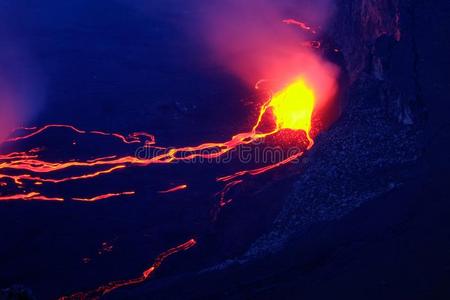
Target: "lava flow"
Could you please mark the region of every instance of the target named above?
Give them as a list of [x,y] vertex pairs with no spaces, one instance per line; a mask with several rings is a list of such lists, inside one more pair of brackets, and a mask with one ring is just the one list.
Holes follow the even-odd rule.
[[306,23],[293,19],[286,19],[282,21],[284,22],[283,23],[290,25],[295,25],[306,31],[313,33],[311,34],[315,34],[318,32],[310,26],[309,27]]
[[[153,135],[145,133],[135,133],[126,137],[120,134],[81,130],[69,125],[48,125],[41,128],[22,128],[21,130],[30,131],[26,135],[9,138],[8,143],[29,139],[43,133],[47,130],[58,128],[69,129],[78,134],[93,134],[114,137],[127,144],[132,143],[142,143],[147,147],[154,147],[164,152],[149,158],[140,159],[133,156],[125,156],[121,157],[114,155],[87,160],[72,160],[60,162],[50,162],[40,159],[41,149],[36,148],[29,151],[0,154],[0,180],[10,180],[1,182],[3,186],[13,183],[20,193],[1,196],[0,201],[24,200],[29,201],[64,201],[64,197],[50,197],[42,195],[39,191],[24,192],[23,187],[36,189],[45,184],[58,184],[64,182],[79,180],[85,180],[99,176],[104,176],[131,166],[148,166],[152,164],[169,164],[177,161],[192,160],[199,157],[204,158],[215,158],[243,145],[247,145],[263,138],[277,134],[286,129],[305,132],[308,143],[307,149],[311,148],[314,142],[311,136],[311,121],[315,103],[315,94],[304,78],[300,77],[275,94],[261,106],[257,119],[251,131],[237,134],[224,143],[206,143],[192,147],[171,148],[157,147]],[[168,256],[177,252],[189,249],[197,243],[194,239],[160,254],[153,265],[137,278],[127,280],[113,281],[88,292],[76,293],[71,296],[62,297],[61,299],[96,299],[118,288],[140,283],[148,279],[153,273]],[[218,210],[233,201],[225,195],[234,187],[244,182],[243,175],[258,175],[293,161],[303,155],[304,151],[299,150],[288,158],[270,165],[259,168],[239,171],[227,176],[217,177],[217,182],[227,182],[219,194]],[[90,198],[71,197],[72,201],[93,202],[121,196],[133,196],[135,191],[118,193],[108,193]],[[70,169],[85,170],[83,174],[57,178],[48,176],[59,171]],[[184,184],[168,189],[159,191],[160,195],[187,189],[189,185]],[[269,130],[262,130],[263,123],[270,123]],[[217,209],[213,217],[215,219],[218,213]]]
[[[284,157],[263,165],[254,166],[211,178],[222,188],[215,194],[219,203],[213,210],[213,221],[220,210],[231,202],[230,192],[245,181],[250,176],[257,176],[293,162],[299,158],[314,145],[314,139],[317,128],[313,128],[312,121],[334,96],[336,70],[314,53],[322,44],[318,41],[297,40],[298,32],[291,33],[291,26],[284,26],[282,31],[267,30],[268,22],[273,16],[271,7],[247,5],[241,8],[240,1],[236,0],[237,8],[228,13],[222,11],[234,6],[228,4],[217,14],[206,14],[209,26],[203,26],[202,31],[211,31],[207,36],[213,50],[228,69],[245,82],[252,84],[259,78],[266,78],[257,82],[256,89],[269,95],[256,110],[256,119],[247,131],[240,132],[223,142],[206,142],[199,145],[174,148],[158,146],[154,135],[144,132],[137,132],[126,135],[95,130],[84,130],[71,125],[51,124],[40,127],[17,128],[0,146],[22,145],[50,132],[57,131],[68,131],[76,137],[93,136],[99,139],[111,139],[129,147],[135,145],[143,149],[157,150],[154,154],[143,157],[135,155],[117,155],[99,156],[88,159],[80,157],[49,162],[45,147],[22,151],[0,154],[0,202],[19,201],[76,201],[83,205],[118,197],[131,197],[137,194],[132,188],[124,192],[110,191],[91,197],[82,197],[78,195],[61,195],[62,186],[91,180],[101,176],[109,176],[133,167],[146,167],[152,165],[165,165],[185,161],[194,161],[199,158],[208,160],[222,157],[234,150],[238,150],[266,139],[280,144],[283,138],[296,145],[294,151]],[[109,282],[92,290],[61,297],[60,300],[77,299],[97,299],[119,288],[141,283],[149,279],[166,259],[173,254],[190,249],[198,243],[194,238],[158,255],[152,265],[136,278]],[[156,190],[157,195],[167,197],[176,192],[187,193],[194,185],[189,184],[167,185]],[[319,27],[315,28],[303,22],[286,18],[283,23],[300,28],[308,36],[317,36]],[[230,22],[230,16],[237,13],[244,22]],[[262,16],[260,21],[253,17],[258,14]],[[53,190],[56,195],[44,195]],[[240,58],[236,53],[247,53]],[[73,147],[78,143],[73,140]]]
[[129,195],[127,196],[135,195],[135,193],[134,191],[130,191],[128,192],[114,193],[110,193],[93,197],[91,198],[72,198],[72,200],[78,201],[89,202],[93,202],[97,201],[111,198],[115,197],[124,196]]
[[39,201],[64,201],[64,199],[62,198],[51,198],[44,196],[37,192],[31,192],[29,193],[23,194],[19,194],[4,196],[0,196],[0,201],[10,201],[19,200],[30,201],[34,200]]
[[169,189],[160,191],[157,193],[164,194],[171,193],[183,190],[188,188],[188,185],[184,184],[180,185],[179,185]]
[[[141,142],[140,137],[146,137],[145,146],[162,149],[164,153],[148,158],[140,159],[134,156],[125,156],[121,157],[115,156],[101,157],[85,161],[73,160],[62,162],[49,162],[39,158],[39,148],[26,152],[19,152],[0,155],[0,179],[11,179],[18,189],[26,182],[30,182],[36,186],[46,183],[51,184],[56,184],[69,181],[84,180],[112,173],[130,166],[147,166],[153,164],[167,164],[178,161],[186,161],[201,158],[211,159],[219,157],[240,146],[250,144],[257,140],[273,135],[284,129],[288,129],[305,132],[309,142],[308,148],[312,147],[313,140],[310,134],[311,128],[311,119],[314,108],[315,98],[313,90],[308,86],[303,78],[299,78],[277,93],[262,105],[256,122],[251,131],[235,135],[230,140],[223,143],[206,143],[192,147],[166,148],[154,146],[155,142],[153,135],[142,133],[136,133],[126,137],[120,134],[95,131],[84,131],[68,125],[48,125],[41,128],[25,129],[34,131],[23,136],[13,137],[6,142],[13,142],[31,138],[52,128],[68,128],[80,134],[98,134],[118,137],[125,143],[134,143]],[[57,178],[42,175],[65,170],[71,168],[85,168],[87,171],[83,174]],[[269,109],[274,117],[272,129],[265,131],[260,130],[261,124],[268,114]],[[258,174],[271,169],[275,166],[283,164],[282,162],[263,168],[256,171],[237,171],[233,178],[248,172]],[[88,171],[88,169],[107,167],[100,170]],[[184,186],[175,188],[175,190],[188,188]],[[165,192],[174,191],[171,189]]]
[[293,83],[274,95],[274,96],[269,103],[269,107],[271,107],[276,118],[277,130],[285,129],[300,130],[305,132],[310,143],[309,148],[313,145],[313,140],[310,135],[312,114],[314,109],[315,99],[314,91],[309,87],[303,79],[298,79]]
[[152,265],[147,269],[138,277],[133,279],[112,281],[104,285],[100,286],[93,290],[86,292],[79,292],[69,296],[64,296],[59,298],[59,300],[65,300],[94,299],[98,299],[103,296],[111,292],[116,289],[123,287],[137,284],[141,283],[145,281],[152,276],[154,272],[158,269],[164,260],[170,256],[178,252],[187,250],[193,247],[197,243],[195,239],[191,239],[186,242],[168,250],[162,253],[157,257]]

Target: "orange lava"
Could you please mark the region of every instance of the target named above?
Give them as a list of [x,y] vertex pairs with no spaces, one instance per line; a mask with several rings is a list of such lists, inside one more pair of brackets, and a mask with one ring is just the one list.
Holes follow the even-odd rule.
[[64,199],[62,198],[58,198],[54,197],[54,198],[44,196],[37,192],[29,192],[31,193],[22,194],[18,194],[6,196],[0,196],[0,201],[12,201],[16,200],[31,201],[64,201]]
[[235,186],[243,182],[243,180],[235,180],[227,183],[220,193],[220,197],[219,206],[222,207],[223,207],[230,203],[233,200],[230,198],[226,198],[227,193]]
[[90,198],[73,198],[71,199],[75,201],[90,202],[95,202],[100,200],[109,199],[109,198],[122,196],[129,195],[135,195],[135,192],[133,191],[128,191],[130,192],[112,193],[105,194]]
[[186,189],[188,188],[188,185],[184,184],[180,185],[179,185],[169,189],[160,191],[157,193],[163,194],[170,193]]
[[[39,148],[26,152],[17,152],[0,155],[0,179],[10,179],[20,188],[25,181],[30,182],[37,186],[47,183],[55,184],[70,181],[88,179],[112,173],[130,166],[148,166],[152,164],[167,164],[178,161],[188,161],[198,158],[211,159],[219,157],[240,146],[249,144],[279,132],[283,129],[301,130],[305,132],[309,141],[308,150],[313,144],[313,140],[310,135],[311,125],[311,118],[314,107],[315,99],[314,91],[308,86],[303,78],[298,78],[279,92],[275,93],[261,108],[257,119],[251,131],[237,134],[227,141],[222,143],[217,143],[210,142],[191,147],[169,148],[157,147],[163,149],[163,153],[146,159],[140,159],[134,156],[128,156],[118,157],[114,155],[105,157],[101,157],[85,161],[72,160],[64,162],[49,162],[39,158]],[[28,128],[20,130],[31,130],[32,132],[26,135],[10,138],[8,142],[23,140],[36,136],[52,128],[67,128],[79,134],[97,134],[110,136],[118,138],[125,143],[143,143],[148,147],[153,147],[155,140],[152,135],[145,133],[134,133],[126,137],[120,134],[81,130],[73,126],[55,124],[45,126],[41,128]],[[255,175],[263,173],[291,161],[303,153],[297,153],[287,160],[254,170],[244,170],[228,176],[220,178],[219,181],[227,181],[224,179],[237,177],[247,174]],[[85,169],[84,174],[60,178],[48,177],[53,173],[70,168]],[[260,130],[260,125],[270,109],[274,117],[273,122],[273,129],[265,132]],[[188,187],[181,185],[159,193],[168,193],[178,191]],[[89,171],[89,169],[107,167],[101,170]],[[23,174],[11,174],[11,170],[15,173],[20,172]],[[140,137],[146,137],[144,142]]]
[[91,299],[98,299],[103,296],[119,288],[137,284],[141,283],[145,281],[152,276],[154,272],[158,269],[164,260],[170,256],[178,252],[187,250],[193,247],[197,243],[195,239],[191,239],[186,242],[176,247],[170,249],[162,253],[157,257],[152,265],[142,273],[139,277],[131,279],[113,281],[106,284],[100,286],[93,290],[85,292],[78,292],[69,296],[64,296],[59,298],[59,300],[68,300]]
[[313,144],[313,140],[310,136],[312,114],[314,109],[315,99],[314,91],[309,87],[302,78],[300,78],[292,83],[282,90],[276,93],[272,98],[269,105],[272,109],[275,116],[278,129],[284,129],[301,130],[306,133],[309,141]]
[[217,178],[217,181],[221,181],[226,182],[245,175],[251,175],[253,176],[261,174],[291,162],[303,155],[304,152],[297,152],[299,153],[290,156],[284,160],[264,167],[249,170],[245,170],[234,173],[231,175],[221,177]]
[[[282,89],[261,105],[257,119],[250,131],[237,134],[227,141],[223,142],[209,142],[194,146],[175,148],[156,147],[153,135],[145,133],[134,133],[127,136],[116,133],[109,133],[97,131],[85,131],[69,125],[47,125],[41,128],[23,128],[19,130],[31,131],[25,135],[9,138],[7,143],[16,142],[34,137],[53,128],[69,129],[78,134],[90,134],[106,136],[118,139],[125,144],[139,143],[145,147],[153,147],[163,151],[152,157],[141,159],[131,155],[125,156],[113,155],[86,160],[74,160],[55,162],[47,161],[41,158],[40,149],[34,149],[29,151],[0,154],[0,179],[11,181],[17,189],[31,188],[38,189],[45,184],[58,184],[64,182],[89,179],[110,174],[129,167],[143,167],[155,164],[168,164],[179,161],[190,161],[197,158],[211,159],[219,157],[238,147],[251,144],[264,138],[277,134],[286,129],[305,132],[309,143],[307,149],[312,148],[314,141],[310,134],[311,128],[311,119],[315,104],[315,93],[307,84],[305,78],[299,77]],[[192,239],[182,244],[166,251],[156,258],[154,263],[138,277],[133,279],[113,281],[87,292],[79,292],[69,296],[64,296],[59,299],[96,299],[119,288],[141,283],[148,279],[168,256],[180,251],[188,250],[196,244],[196,240]],[[226,183],[219,194],[218,210],[233,201],[227,195],[232,189],[244,182],[243,176],[248,175],[254,176],[264,173],[291,162],[303,155],[304,151],[300,151],[283,160],[263,167],[246,170],[241,170],[227,176],[218,177],[216,181]],[[62,197],[47,197],[36,191],[0,196],[0,201],[12,201],[16,200],[65,201]],[[108,193],[90,198],[70,198],[75,201],[88,202],[94,202],[121,196],[130,196],[135,195],[134,191],[118,193]],[[185,183],[166,190],[159,191],[160,195],[184,190],[188,188]],[[78,175],[63,177],[58,177],[55,173],[69,169],[83,173]],[[1,186],[8,185],[4,181]],[[217,210],[213,217],[217,216]]]
[[[45,182],[54,183],[60,183],[70,181],[93,178],[104,174],[108,174],[113,172],[119,169],[122,169],[126,167],[125,165],[120,165],[101,171],[99,171],[78,176],[73,176],[56,179],[47,178],[36,176],[32,176],[28,174],[18,175],[10,175],[0,174],[0,178],[7,178],[11,179],[18,185],[22,185],[25,180],[34,182],[35,185],[41,185]],[[0,167],[1,170],[1,164]]]
[[14,142],[30,138],[39,134],[49,129],[54,128],[64,128],[69,129],[79,134],[91,134],[107,136],[112,136],[119,139],[123,142],[127,144],[138,143],[142,142],[141,137],[145,138],[146,140],[145,142],[149,144],[153,144],[155,140],[153,135],[143,132],[139,132],[133,133],[127,136],[117,133],[111,133],[99,131],[89,131],[81,130],[71,125],[51,124],[38,128],[34,127],[28,128],[20,128],[15,131],[20,130],[31,131],[31,133],[21,136],[10,138],[5,141],[8,142]]
[[[311,135],[313,111],[322,109],[320,99],[332,97],[327,94],[323,78],[315,73],[326,73],[329,68],[319,68],[312,62],[311,71],[297,74],[279,90],[274,92],[259,108],[257,118],[249,130],[236,134],[224,142],[207,142],[199,145],[175,148],[156,146],[155,136],[145,132],[135,132],[127,135],[94,130],[83,130],[71,125],[51,124],[40,127],[17,128],[4,143],[11,144],[26,140],[56,129],[69,131],[76,135],[90,135],[108,137],[125,144],[134,144],[153,149],[159,149],[158,154],[142,159],[132,155],[121,156],[112,155],[85,160],[75,159],[64,161],[48,161],[43,158],[42,149],[37,148],[27,151],[19,151],[0,155],[0,201],[64,201],[64,197],[48,197],[41,194],[40,189],[65,182],[86,180],[118,172],[126,168],[135,167],[144,167],[156,164],[169,164],[180,161],[192,161],[198,158],[211,159],[220,157],[235,149],[277,134],[276,138],[284,134],[284,130],[301,131],[305,133],[308,143],[305,150],[300,150],[277,162],[257,168],[240,170],[228,175],[217,177],[216,181],[224,185],[216,195],[219,201],[213,216],[215,220],[219,210],[233,201],[229,196],[230,191],[243,183],[246,176],[256,176],[293,162],[301,156],[315,144]],[[188,250],[198,244],[193,238],[158,255],[152,265],[135,278],[109,282],[89,291],[76,293],[58,298],[61,300],[80,299],[97,299],[119,288],[141,283],[149,279],[167,258],[175,253]],[[87,202],[91,203],[116,197],[134,196],[136,191],[118,192],[111,192],[88,198],[68,197],[74,201]],[[296,26],[311,34],[318,34],[315,29],[303,22],[292,19],[284,19],[283,23]],[[301,41],[299,47],[304,51],[312,51],[304,48],[321,48],[320,41]],[[182,184],[157,192],[160,194],[168,194],[188,189],[188,184]],[[275,80],[270,79],[262,79],[255,84],[255,89],[259,90]],[[102,242],[103,251],[111,251],[113,246]],[[267,73],[261,74],[261,77],[270,76],[278,77],[280,72]],[[84,263],[89,262],[90,258],[83,258]],[[75,174],[68,176],[67,170]],[[285,76],[292,76],[291,71]],[[286,71],[283,66],[281,74]],[[60,171],[66,171],[62,176]],[[8,188],[10,195],[5,192]],[[315,60],[307,60],[307,63]]]
[[282,21],[282,22],[289,25],[295,25],[306,31],[313,33],[311,34],[316,34],[317,32],[312,27],[307,25],[306,23],[293,19],[286,19]]

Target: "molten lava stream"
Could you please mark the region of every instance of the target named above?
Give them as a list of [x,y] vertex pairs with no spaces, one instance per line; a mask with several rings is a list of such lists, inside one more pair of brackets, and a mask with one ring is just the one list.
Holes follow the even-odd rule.
[[282,22],[289,25],[295,25],[304,30],[313,34],[315,34],[318,32],[310,26],[309,26],[305,23],[304,22],[293,19],[286,19],[282,21]]
[[[113,137],[126,144],[142,143],[147,147],[153,147],[162,151],[154,156],[143,158],[132,156],[121,156],[113,155],[86,160],[74,160],[58,162],[51,162],[41,159],[39,149],[35,149],[27,152],[18,152],[0,155],[0,178],[11,180],[20,191],[23,183],[28,181],[36,190],[43,184],[58,184],[64,182],[91,179],[95,177],[107,175],[132,166],[143,167],[155,164],[169,164],[179,161],[189,161],[199,158],[210,159],[219,157],[243,145],[249,145],[270,136],[274,137],[285,130],[304,131],[308,142],[307,149],[312,148],[314,141],[310,135],[311,127],[311,120],[315,102],[315,94],[303,78],[299,78],[275,94],[261,106],[257,119],[251,131],[236,134],[229,140],[223,143],[209,142],[194,147],[167,148],[155,146],[155,140],[152,135],[144,133],[136,133],[126,136],[119,134],[96,131],[85,131],[69,125],[48,125],[41,128],[33,128],[21,129],[29,132],[24,135],[10,138],[7,142],[15,142],[28,139],[53,128],[62,128],[71,130],[78,134],[89,134]],[[137,278],[110,282],[91,291],[60,298],[63,299],[95,299],[118,288],[143,282],[148,279],[167,257],[177,252],[187,250],[197,244],[194,239],[168,250],[157,257],[153,265]],[[227,195],[235,186],[243,183],[246,175],[254,176],[264,173],[291,162],[303,155],[305,149],[301,149],[282,160],[266,166],[244,170],[240,170],[232,174],[216,178],[217,182],[226,183],[219,195],[219,209],[232,201]],[[1,196],[0,200],[22,200],[63,201],[63,197],[47,197],[36,191],[26,193],[20,193]],[[72,197],[74,201],[93,202],[108,199],[114,197],[135,195],[133,191],[118,193],[109,193],[89,198]],[[55,172],[76,169],[84,173],[78,175],[55,178]],[[187,189],[187,185],[183,184],[159,191],[162,195]],[[271,123],[269,128],[266,123]]]
[[16,200],[33,201],[31,200],[40,201],[64,201],[64,199],[62,198],[58,198],[54,197],[54,198],[44,196],[37,192],[31,192],[29,193],[23,194],[19,194],[4,196],[0,196],[0,201],[12,201]]
[[22,136],[15,137],[7,139],[5,142],[16,142],[21,140],[28,139],[41,133],[49,129],[54,128],[64,128],[69,129],[79,134],[90,134],[107,136],[111,136],[117,138],[123,142],[127,144],[140,143],[142,142],[141,137],[146,138],[146,143],[151,144],[155,144],[155,139],[153,135],[143,132],[136,132],[131,134],[127,136],[117,133],[111,133],[99,131],[89,131],[81,130],[71,125],[51,124],[44,126],[40,128],[35,127],[27,128],[19,128],[14,131],[31,131],[31,132]]
[[191,239],[186,242],[176,247],[170,249],[162,253],[157,257],[152,265],[147,269],[138,277],[132,279],[122,280],[113,281],[106,284],[100,286],[93,290],[85,292],[78,292],[74,294],[67,296],[60,297],[59,300],[68,300],[91,299],[98,299],[103,296],[111,292],[116,289],[124,287],[141,283],[145,281],[153,275],[155,271],[159,268],[165,259],[174,254],[181,251],[185,251],[193,247],[197,243],[195,239]]
[[184,184],[180,185],[179,185],[172,188],[170,188],[166,190],[159,191],[158,193],[163,194],[171,193],[183,190],[188,188],[188,185]]
[[107,199],[112,198],[114,197],[135,195],[135,192],[133,191],[128,191],[130,192],[113,193],[109,193],[93,197],[89,198],[73,198],[71,199],[75,201],[90,202],[94,202]]
[[[310,135],[312,114],[314,109],[315,97],[313,90],[307,86],[306,82],[300,78],[280,91],[274,94],[272,98],[262,106],[257,122],[253,129],[255,133],[263,118],[268,109],[271,109],[275,118],[276,129],[264,136],[268,136],[279,132],[284,129],[299,130],[304,131],[308,140],[307,150],[311,148],[314,144],[313,138]],[[216,181],[228,182],[221,193],[219,207],[222,207],[231,202],[231,199],[225,200],[225,194],[233,187],[243,182],[243,180],[236,180],[236,178],[246,175],[259,175],[291,162],[303,155],[304,151],[300,150],[283,160],[270,165],[258,168],[238,171],[230,175],[218,177]]]
[[[250,144],[257,140],[273,135],[283,129],[302,130],[306,132],[309,143],[308,149],[313,146],[313,140],[310,136],[311,124],[311,118],[314,106],[314,94],[301,77],[277,93],[261,107],[257,120],[251,131],[237,134],[224,143],[206,143],[193,147],[167,148],[158,148],[164,149],[163,153],[149,158],[140,159],[133,156],[126,156],[120,157],[112,156],[85,161],[49,162],[39,159],[37,151],[26,153],[13,153],[0,156],[0,178],[10,178],[19,186],[23,181],[30,181],[38,185],[44,183],[58,183],[77,180],[87,179],[114,172],[129,166],[147,166],[153,164],[166,164],[178,161],[186,161],[198,158],[211,159],[219,157],[240,146]],[[68,128],[79,134],[98,134],[118,137],[123,143],[135,143],[142,142],[140,137],[151,138],[145,142],[147,147],[152,147],[155,141],[152,135],[144,133],[134,133],[127,137],[115,133],[111,134],[97,131],[84,131],[68,125],[48,125],[38,129],[31,128],[32,132],[23,136],[10,138],[8,142],[23,140],[33,137],[51,128]],[[109,168],[98,171],[93,171],[80,175],[61,178],[50,178],[31,174],[49,174],[75,167],[89,169],[103,166],[109,166]],[[262,133],[259,129],[261,124],[269,108],[275,117],[275,128]],[[267,167],[250,173],[262,173],[282,164],[275,164],[274,167]],[[11,175],[3,172],[9,170],[24,173],[19,175]],[[250,171],[239,171],[244,173]]]

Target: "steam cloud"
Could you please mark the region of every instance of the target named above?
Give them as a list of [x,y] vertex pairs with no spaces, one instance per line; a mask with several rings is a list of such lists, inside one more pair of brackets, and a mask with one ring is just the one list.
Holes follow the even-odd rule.
[[22,47],[16,42],[11,34],[6,32],[4,24],[0,21],[0,60],[0,145],[15,127],[24,125],[36,112],[39,108],[42,101],[42,91],[40,85],[38,85],[38,77],[36,71],[29,57]]
[[[322,115],[329,120],[325,123],[331,122],[336,118],[330,110],[336,110],[336,103],[328,103],[336,98],[338,67],[321,58],[317,50],[305,46],[310,40],[319,40],[321,33],[325,31],[327,23],[334,11],[334,0],[194,0],[184,1],[174,0],[170,2],[173,8],[172,17],[186,32],[194,40],[199,40],[205,51],[200,51],[202,59],[209,62],[222,67],[252,88],[260,79],[265,79],[266,87],[275,91],[282,88],[301,76],[314,90],[316,98],[315,109],[316,115]],[[166,9],[168,4],[153,3],[143,0],[115,0],[127,3],[149,14],[158,10],[162,4]],[[283,19],[298,19],[317,29],[317,34],[303,31],[298,26],[283,24]]]
[[[259,80],[266,79],[272,89],[279,89],[299,77],[303,77],[308,84],[316,91],[316,112],[322,110],[333,97],[336,91],[336,78],[338,74],[338,68],[324,60],[310,48],[303,46],[307,41],[318,39],[334,9],[330,0],[303,1],[257,0],[222,0],[209,2],[201,5],[202,17],[199,22],[196,31],[201,33],[210,58],[247,83],[252,86]],[[290,18],[298,19],[305,22],[316,28],[322,29],[316,34],[303,31],[296,26],[283,24],[281,20]]]

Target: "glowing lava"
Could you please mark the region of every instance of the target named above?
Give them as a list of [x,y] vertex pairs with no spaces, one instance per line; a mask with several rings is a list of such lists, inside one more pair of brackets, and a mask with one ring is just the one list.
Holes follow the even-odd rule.
[[116,289],[123,287],[137,284],[141,283],[145,281],[152,276],[155,271],[161,266],[162,262],[170,256],[176,253],[181,251],[185,251],[191,248],[196,245],[197,241],[195,239],[191,239],[186,242],[168,250],[162,253],[157,257],[152,265],[142,273],[139,277],[132,279],[112,281],[104,285],[100,286],[93,290],[86,292],[78,292],[72,295],[60,297],[59,300],[67,300],[98,299],[103,296],[111,292]]
[[[46,183],[56,184],[69,181],[84,180],[112,173],[130,166],[148,166],[154,164],[168,164],[178,161],[189,161],[199,158],[211,159],[219,157],[240,146],[250,144],[257,140],[276,134],[283,129],[300,130],[305,132],[309,142],[308,149],[312,147],[313,141],[310,135],[311,125],[311,118],[315,102],[315,96],[313,91],[306,83],[304,79],[300,78],[275,94],[261,107],[258,118],[251,131],[237,134],[227,141],[222,143],[206,143],[195,146],[172,148],[156,147],[153,135],[145,133],[134,133],[126,137],[117,133],[108,133],[97,131],[84,131],[69,125],[47,125],[41,128],[30,128],[21,130],[31,130],[32,132],[23,136],[10,138],[7,142],[15,142],[33,137],[52,128],[67,128],[79,134],[98,134],[118,138],[124,143],[142,143],[147,147],[158,148],[162,153],[152,157],[142,159],[132,156],[118,157],[114,155],[106,157],[101,157],[85,161],[74,160],[59,162],[50,162],[39,159],[39,148],[26,152],[18,152],[4,155],[0,155],[0,178],[11,179],[18,188],[26,181],[39,185]],[[86,168],[85,174],[60,178],[51,178],[42,176],[37,174],[48,174],[64,170],[70,168]],[[271,109],[274,118],[270,122],[274,124],[274,129],[265,132],[260,129],[262,122],[270,115],[266,113]],[[187,187],[183,186],[160,192],[173,192]],[[260,169],[259,174],[274,168],[273,166]],[[111,166],[107,169],[99,170],[89,170],[104,166]],[[235,177],[248,171],[238,171]],[[6,170],[15,171],[15,174],[7,174]],[[278,166],[282,164],[274,164]]]
[[301,130],[305,131],[309,138],[311,127],[311,119],[314,107],[315,98],[313,90],[307,86],[303,79],[299,79],[274,95],[269,105],[272,109],[276,119],[277,127],[284,129]]
[[124,196],[128,195],[128,196],[132,195],[136,195],[134,191],[128,191],[130,192],[111,193],[101,195],[90,198],[72,198],[72,200],[76,201],[91,202],[95,202],[101,200],[107,199],[115,197]]
[[313,34],[315,34],[317,33],[315,29],[314,29],[310,26],[305,23],[304,22],[293,19],[286,19],[282,21],[282,22],[289,25],[295,25],[302,29],[303,30],[310,32]]
[[[114,155],[103,157],[95,157],[89,160],[75,159],[54,162],[43,159],[42,148],[36,148],[29,151],[0,154],[0,187],[14,188],[8,196],[3,190],[0,194],[0,201],[64,201],[64,197],[48,197],[40,193],[41,185],[51,186],[67,182],[86,180],[118,172],[123,169],[133,167],[145,167],[155,164],[170,164],[180,161],[193,161],[198,158],[211,159],[220,157],[233,150],[271,136],[279,137],[287,130],[306,133],[307,142],[306,151],[315,144],[311,135],[313,111],[319,110],[332,94],[326,89],[322,75],[329,69],[320,67],[321,60],[316,61],[310,58],[308,61],[312,66],[304,72],[299,71],[291,77],[291,81],[275,93],[260,106],[258,116],[251,129],[236,134],[223,142],[207,142],[194,146],[174,148],[156,146],[156,139],[151,133],[139,132],[125,135],[94,130],[82,130],[70,125],[52,124],[41,127],[23,128],[16,129],[15,136],[8,138],[4,143],[14,143],[29,139],[45,133],[50,130],[58,129],[70,130],[76,135],[91,135],[109,137],[125,144],[138,144],[147,149],[158,149],[157,154],[142,158],[131,155],[122,156]],[[215,221],[219,210],[233,201],[227,194],[237,186],[243,183],[246,177],[259,175],[295,161],[305,153],[305,140],[302,136],[302,141],[292,141],[302,147],[282,159],[278,159],[270,164],[250,169],[239,170],[226,176],[217,176],[216,181],[224,185],[216,195],[218,199],[217,209],[212,214]],[[154,273],[165,259],[172,254],[192,248],[198,242],[193,239],[164,252],[158,256],[153,264],[138,277],[133,279],[114,281],[87,292],[80,292],[59,299],[96,299],[119,288],[144,282]],[[89,198],[80,198],[70,197],[71,201],[90,202],[100,201],[116,197],[131,196],[136,195],[134,191],[116,193],[111,192]],[[302,22],[289,19],[283,23],[295,25],[312,34],[317,34],[314,29]],[[182,184],[170,188],[158,191],[159,194],[167,194],[189,189],[187,184]],[[304,42],[303,47],[320,48],[320,41]],[[262,79],[254,87],[258,89],[272,80]],[[57,175],[61,172],[71,170],[71,175]],[[18,136],[17,132],[26,132]]]
[[[50,197],[42,194],[41,187],[45,191],[55,185],[90,179],[119,172],[126,168],[170,164],[180,161],[193,161],[198,158],[207,159],[218,158],[234,150],[271,136],[278,138],[288,130],[305,133],[308,143],[305,150],[305,139],[301,133],[299,140],[292,141],[300,148],[282,158],[265,165],[237,171],[226,176],[220,176],[214,179],[223,187],[216,194],[218,202],[213,214],[214,221],[219,210],[233,201],[229,196],[230,191],[245,182],[246,177],[259,175],[293,162],[314,145],[314,141],[311,135],[313,112],[320,111],[332,99],[336,73],[311,52],[321,47],[321,41],[314,40],[293,43],[295,56],[290,57],[285,55],[285,51],[276,51],[276,56],[263,50],[262,55],[249,50],[253,63],[244,63],[245,74],[249,73],[254,74],[264,62],[264,72],[256,75],[265,78],[257,82],[255,86],[257,90],[273,82],[283,82],[287,85],[274,92],[270,90],[270,97],[264,101],[257,111],[257,118],[250,129],[238,133],[223,142],[207,142],[198,145],[175,148],[156,146],[156,140],[153,135],[145,132],[136,132],[126,135],[95,130],[82,130],[71,125],[53,124],[40,127],[22,128],[16,129],[4,143],[15,143],[30,139],[54,130],[70,130],[75,136],[86,135],[100,136],[114,139],[124,144],[136,144],[146,149],[157,149],[156,153],[142,158],[134,155],[97,157],[88,160],[77,158],[59,161],[49,161],[43,158],[44,148],[37,148],[27,151],[0,154],[0,201],[64,201],[64,196]],[[191,239],[160,254],[149,268],[135,278],[109,282],[92,290],[61,297],[60,300],[97,299],[119,288],[141,283],[150,278],[166,258],[178,252],[185,251],[195,246],[198,241]],[[134,190],[123,192],[110,192],[88,198],[65,197],[74,201],[90,203],[118,197],[131,196],[136,195]],[[265,46],[259,49],[269,49],[277,43],[265,43],[274,39],[258,39],[259,30],[251,32],[251,39],[239,40],[253,49],[252,43]],[[303,22],[292,19],[284,19],[283,23],[296,26],[311,35],[317,35],[317,30]],[[163,190],[158,190],[158,194],[169,194],[189,189],[187,184],[182,184]],[[222,44],[223,40],[230,44],[229,40],[220,36],[220,49],[227,46]],[[240,65],[234,68],[242,71],[241,60],[232,60]],[[257,68],[248,68],[253,64]],[[225,23],[230,25],[228,18]]]
[[62,198],[52,198],[44,196],[37,192],[30,192],[30,193],[5,196],[0,196],[0,201],[12,201],[16,200],[33,201],[64,201],[64,199]]
[[160,191],[157,193],[164,194],[171,193],[186,189],[188,188],[188,185],[184,184],[180,185],[179,185],[169,189]]
[[[98,131],[84,131],[70,125],[47,125],[40,128],[22,128],[18,130],[29,132],[24,135],[9,138],[6,142],[10,143],[28,139],[44,133],[48,130],[56,128],[68,129],[77,134],[89,134],[113,137],[126,144],[139,143],[147,148],[156,148],[161,151],[156,156],[140,159],[134,156],[122,156],[112,155],[83,161],[74,159],[66,161],[52,162],[41,159],[41,148],[36,148],[29,151],[0,154],[0,179],[9,180],[0,182],[3,187],[12,182],[20,192],[15,194],[0,196],[0,201],[24,200],[29,201],[64,201],[64,197],[47,197],[38,192],[40,186],[79,180],[85,180],[100,176],[104,176],[132,166],[143,167],[155,164],[169,164],[179,161],[191,161],[197,158],[217,158],[236,148],[247,145],[263,138],[277,134],[286,129],[305,132],[308,140],[308,150],[313,144],[313,140],[310,135],[312,114],[315,106],[315,93],[303,78],[298,78],[281,90],[275,93],[261,106],[257,120],[250,131],[236,134],[226,142],[209,142],[194,146],[174,148],[157,147],[153,135],[141,132],[131,134],[127,136],[117,133],[110,133]],[[143,282],[157,269],[165,258],[174,253],[189,249],[197,243],[194,239],[162,253],[157,259],[154,264],[139,277],[134,279],[115,281],[99,287],[94,290],[60,298],[62,299],[96,299],[118,288]],[[225,184],[219,195],[218,210],[214,211],[213,219],[217,217],[217,212],[233,200],[227,196],[231,189],[244,182],[243,176],[256,176],[291,162],[303,155],[305,150],[299,150],[283,160],[255,169],[241,170],[229,175],[216,178],[217,181]],[[70,198],[74,201],[95,202],[121,196],[133,196],[135,191],[118,193],[108,193],[90,198]],[[76,169],[80,174],[64,177],[56,177],[51,174],[68,169]],[[186,183],[168,189],[159,191],[161,195],[188,189]],[[37,191],[24,192],[24,185]],[[268,131],[264,124],[271,124]]]

